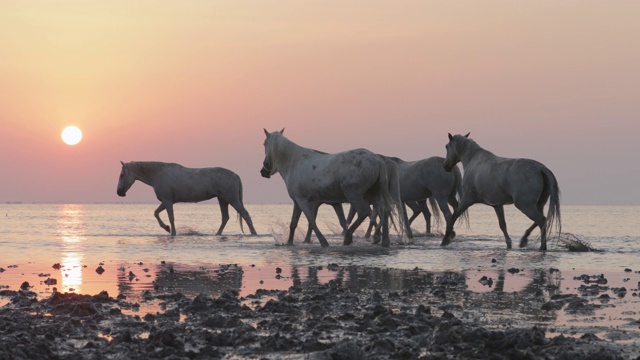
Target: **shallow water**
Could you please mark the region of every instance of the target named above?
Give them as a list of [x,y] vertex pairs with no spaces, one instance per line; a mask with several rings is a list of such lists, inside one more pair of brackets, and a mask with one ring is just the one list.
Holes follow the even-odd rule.
[[[0,206],[0,280],[0,287],[16,290],[26,280],[41,297],[49,296],[55,286],[59,291],[95,294],[106,289],[112,297],[121,293],[134,301],[146,290],[179,291],[187,295],[202,293],[216,295],[226,289],[237,289],[243,297],[258,289],[286,289],[294,284],[325,283],[339,277],[345,285],[354,288],[372,287],[397,291],[424,287],[427,278],[450,272],[463,276],[472,297],[466,301],[482,301],[494,304],[488,317],[508,319],[515,310],[528,322],[569,329],[573,326],[608,320],[609,326],[621,326],[624,330],[637,331],[637,319],[640,242],[640,207],[566,206],[562,207],[563,231],[574,234],[600,251],[594,252],[571,252],[553,240],[546,253],[538,252],[536,241],[530,241],[530,248],[507,250],[493,210],[478,204],[470,209],[470,228],[458,223],[454,242],[446,248],[440,247],[441,236],[425,235],[425,223],[420,217],[414,224],[415,239],[399,245],[397,235],[392,237],[393,245],[385,250],[363,238],[364,230],[358,230],[352,246],[342,246],[342,239],[335,215],[330,207],[321,207],[318,224],[332,246],[322,249],[316,240],[310,244],[302,244],[307,223],[301,219],[294,246],[285,246],[292,205],[247,205],[259,236],[244,236],[233,212],[223,236],[215,236],[220,219],[217,203],[177,204],[175,208],[178,236],[172,238],[159,227],[153,216],[156,204],[4,204]],[[583,275],[606,274],[611,300],[591,316],[577,317],[539,311],[540,305],[556,293],[576,293]],[[531,222],[512,207],[506,207],[506,216],[510,234],[515,245]],[[533,310],[519,307],[520,295],[535,303]],[[610,289],[626,287],[627,295],[621,298]],[[55,284],[45,284],[46,279],[55,279]],[[95,271],[99,266],[105,270],[101,275]],[[0,306],[9,301],[0,297]]]

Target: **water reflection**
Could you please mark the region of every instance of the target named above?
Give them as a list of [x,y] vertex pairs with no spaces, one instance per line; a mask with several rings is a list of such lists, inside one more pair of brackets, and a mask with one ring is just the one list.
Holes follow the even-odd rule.
[[83,269],[82,265],[84,254],[83,244],[85,227],[83,219],[84,215],[84,205],[74,204],[66,204],[60,206],[57,216],[57,233],[61,240],[61,259],[60,263],[61,287],[60,291],[65,292],[74,292],[81,293],[83,281]]
[[[458,304],[471,311],[490,312],[493,317],[511,319],[517,312],[521,320],[550,323],[556,318],[556,312],[542,310],[542,306],[560,287],[559,274],[551,271],[537,270],[520,272],[499,270],[448,272],[432,272],[418,269],[410,270],[355,266],[342,267],[332,264],[325,266],[293,266],[289,267],[225,265],[204,268],[173,263],[166,263],[147,267],[149,274],[147,278],[133,278],[126,275],[130,271],[136,274],[141,273],[142,268],[122,271],[118,277],[120,292],[128,297],[139,298],[142,291],[147,290],[157,294],[178,292],[192,297],[202,293],[216,296],[228,289],[237,290],[242,297],[254,294],[258,289],[275,290],[285,290],[294,285],[302,288],[325,284],[330,282],[355,292],[373,289],[402,293],[415,301],[438,304],[444,301]],[[491,286],[478,280],[483,277],[493,279]]]

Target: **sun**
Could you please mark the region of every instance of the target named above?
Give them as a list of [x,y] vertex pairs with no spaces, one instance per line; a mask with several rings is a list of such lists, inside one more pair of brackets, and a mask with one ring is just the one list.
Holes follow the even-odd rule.
[[79,143],[81,141],[82,137],[82,133],[80,129],[78,127],[74,126],[69,126],[63,129],[61,136],[63,141],[68,145],[75,145]]

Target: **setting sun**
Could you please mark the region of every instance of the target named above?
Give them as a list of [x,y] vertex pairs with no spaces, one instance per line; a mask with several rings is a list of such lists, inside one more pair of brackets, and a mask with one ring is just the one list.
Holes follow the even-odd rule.
[[80,129],[78,127],[74,126],[67,126],[62,132],[61,136],[63,141],[68,145],[75,145],[79,143],[81,141],[82,137],[82,133]]

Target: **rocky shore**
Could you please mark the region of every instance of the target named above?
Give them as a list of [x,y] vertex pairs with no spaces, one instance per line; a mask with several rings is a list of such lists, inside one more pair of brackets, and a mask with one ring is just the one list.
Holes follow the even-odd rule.
[[[142,315],[134,311],[140,304],[123,296],[113,297],[105,291],[95,296],[55,292],[47,298],[39,299],[36,293],[29,291],[28,284],[19,290],[1,290],[0,296],[10,299],[10,303],[0,308],[0,359],[210,359],[413,359],[638,359],[640,354],[637,342],[616,342],[604,339],[589,331],[569,336],[550,336],[549,330],[539,326],[487,322],[485,311],[481,305],[467,308],[451,293],[464,291],[464,279],[454,275],[436,277],[428,289],[399,291],[366,289],[351,290],[336,279],[324,284],[308,284],[283,291],[261,290],[243,298],[234,290],[226,290],[219,296],[202,295],[188,297],[178,293],[144,292],[139,302],[157,302],[159,311]],[[545,303],[534,302],[525,306],[537,307],[542,311],[582,311],[590,305],[581,295],[556,296]]]

